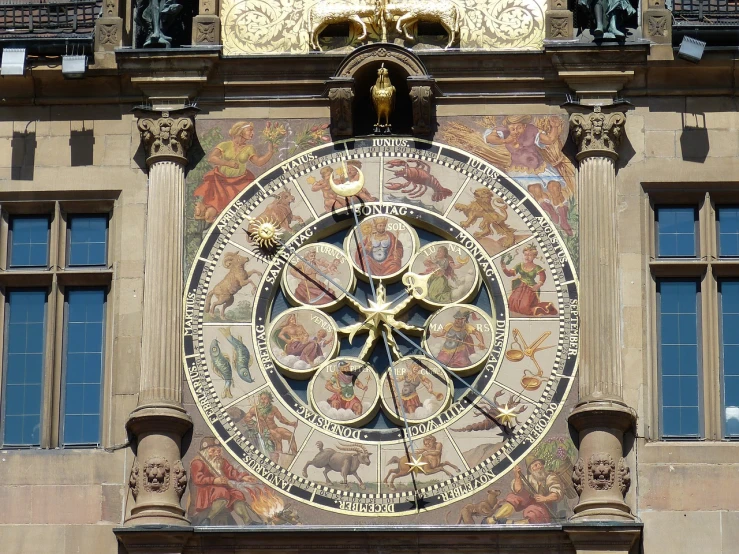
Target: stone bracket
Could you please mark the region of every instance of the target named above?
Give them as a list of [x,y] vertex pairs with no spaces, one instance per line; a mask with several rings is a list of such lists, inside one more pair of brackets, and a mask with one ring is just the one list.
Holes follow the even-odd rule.
[[323,96],[329,98],[330,114],[330,130],[332,137],[336,138],[351,137],[354,131],[353,127],[354,87],[355,81],[353,77],[331,77],[326,83],[326,87]]
[[97,52],[111,52],[122,46],[123,34],[123,22],[122,18],[115,16],[104,16],[99,18],[95,22],[95,43],[94,50]]
[[545,40],[569,40],[573,38],[574,31],[573,14],[568,8],[568,4],[567,0],[548,0],[545,16]]
[[216,45],[220,44],[220,18],[216,15],[198,15],[193,18],[192,35],[192,45]]
[[417,136],[428,136],[433,135],[435,128],[435,98],[440,96],[440,91],[434,78],[429,75],[409,75],[407,79],[412,108],[412,115],[413,119],[412,130],[413,134]]

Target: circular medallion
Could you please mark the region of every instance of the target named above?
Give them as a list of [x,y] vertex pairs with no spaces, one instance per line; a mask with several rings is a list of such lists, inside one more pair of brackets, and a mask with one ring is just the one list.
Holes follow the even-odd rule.
[[412,356],[399,359],[383,374],[381,385],[381,397],[383,408],[390,419],[401,425],[407,423],[413,425],[431,420],[448,406],[452,396],[453,386],[449,377],[439,364],[426,357]]
[[301,247],[289,259],[282,274],[282,289],[293,305],[299,305],[319,307],[324,310],[336,309],[344,299],[348,290],[353,289],[355,279],[353,269],[343,251],[330,244],[321,243]]
[[[526,459],[550,427],[566,399],[576,373],[578,350],[577,278],[565,243],[532,192],[538,189],[527,181],[520,185],[483,160],[444,144],[391,137],[350,140],[316,147],[266,172],[243,190],[209,228],[193,264],[186,288],[183,340],[184,364],[193,397],[212,433],[237,462],[266,485],[297,502],[351,516],[402,516],[443,507],[486,489]],[[335,460],[354,460],[347,468]]]
[[412,261],[409,273],[402,278],[407,286],[420,288],[418,295],[421,302],[431,309],[469,300],[478,290],[480,281],[478,268],[471,254],[458,243],[451,241],[438,241],[427,244],[421,248]]
[[370,364],[359,359],[347,357],[339,357],[322,366],[309,383],[308,394],[313,409],[331,421],[341,424],[353,426],[360,426],[373,418],[377,410],[380,393],[380,386],[376,373]]
[[416,231],[400,218],[392,216],[375,215],[363,219],[347,236],[344,243],[344,247],[357,271],[359,276],[366,280],[371,277],[380,281],[391,282],[398,279],[408,266],[418,247],[419,240]]
[[475,306],[469,305],[455,305],[440,309],[430,317],[427,323],[423,341],[424,346],[430,354],[439,362],[452,371],[460,375],[471,375],[487,362],[492,346],[494,326],[489,316],[483,311]]
[[276,365],[280,367],[288,375],[298,379],[308,379],[322,363],[331,358],[338,350],[338,344],[336,327],[334,322],[322,312],[313,308],[299,307],[282,312],[273,322],[269,331],[269,349]]

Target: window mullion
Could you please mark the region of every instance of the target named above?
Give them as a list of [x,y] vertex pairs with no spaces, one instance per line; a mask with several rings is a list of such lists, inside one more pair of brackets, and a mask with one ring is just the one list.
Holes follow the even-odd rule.
[[719,336],[720,331],[719,326],[718,289],[716,280],[712,271],[708,271],[703,281],[702,292],[702,315],[701,319],[702,325],[701,339],[703,347],[702,358],[703,372],[702,376],[703,422],[705,437],[711,440],[720,438],[719,382],[720,372],[719,357],[720,353]]
[[56,434],[53,428],[55,399],[56,395],[56,378],[54,370],[56,363],[55,351],[56,347],[57,321],[57,299],[58,283],[54,274],[48,290],[48,299],[46,305],[46,325],[44,343],[44,356],[43,391],[42,396],[43,400],[41,418],[41,438],[40,443],[42,448],[52,448],[56,446]]

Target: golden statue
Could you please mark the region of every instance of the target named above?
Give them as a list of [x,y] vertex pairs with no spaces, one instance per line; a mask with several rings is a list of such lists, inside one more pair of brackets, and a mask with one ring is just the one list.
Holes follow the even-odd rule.
[[309,12],[310,46],[315,49],[321,51],[319,43],[319,35],[328,25],[349,22],[353,22],[360,26],[362,33],[357,39],[361,42],[367,38],[368,34],[366,25],[362,18],[369,18],[374,21],[382,18],[382,11],[385,0],[375,0],[369,3],[358,5],[346,1],[330,2],[320,2],[312,7]]
[[[384,62],[378,70],[378,77],[376,83],[370,88],[371,96],[378,119],[374,130],[375,134],[390,134],[391,130],[391,126],[389,120],[395,105],[395,88],[390,82],[388,69],[384,68]],[[380,123],[384,118],[384,124]]]
[[402,36],[411,41],[416,39],[409,33],[409,29],[420,21],[438,23],[446,30],[449,39],[445,49],[451,47],[460,34],[460,15],[457,6],[450,0],[436,0],[432,1],[422,0],[399,0],[394,2],[386,0],[379,0],[384,3],[382,28],[383,40],[386,40],[386,26],[393,16],[399,16],[396,25],[397,32]]

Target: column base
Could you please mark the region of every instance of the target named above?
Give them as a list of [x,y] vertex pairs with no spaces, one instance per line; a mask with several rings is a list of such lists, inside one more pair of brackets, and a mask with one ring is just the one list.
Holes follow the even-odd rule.
[[562,526],[574,546],[576,554],[627,554],[638,550],[638,540],[642,532],[642,523],[612,523],[576,524]]
[[630,509],[623,501],[613,500],[592,500],[580,502],[575,508],[574,514],[570,519],[571,522],[612,521],[634,522],[638,519],[632,514]]
[[155,525],[188,526],[189,522],[180,503],[183,494],[187,485],[187,473],[181,461],[181,437],[192,428],[192,421],[182,406],[172,403],[161,402],[139,406],[132,412],[127,423],[127,429],[135,438],[134,452],[136,457],[132,465],[129,484],[134,499],[136,503],[125,522],[125,526]]

